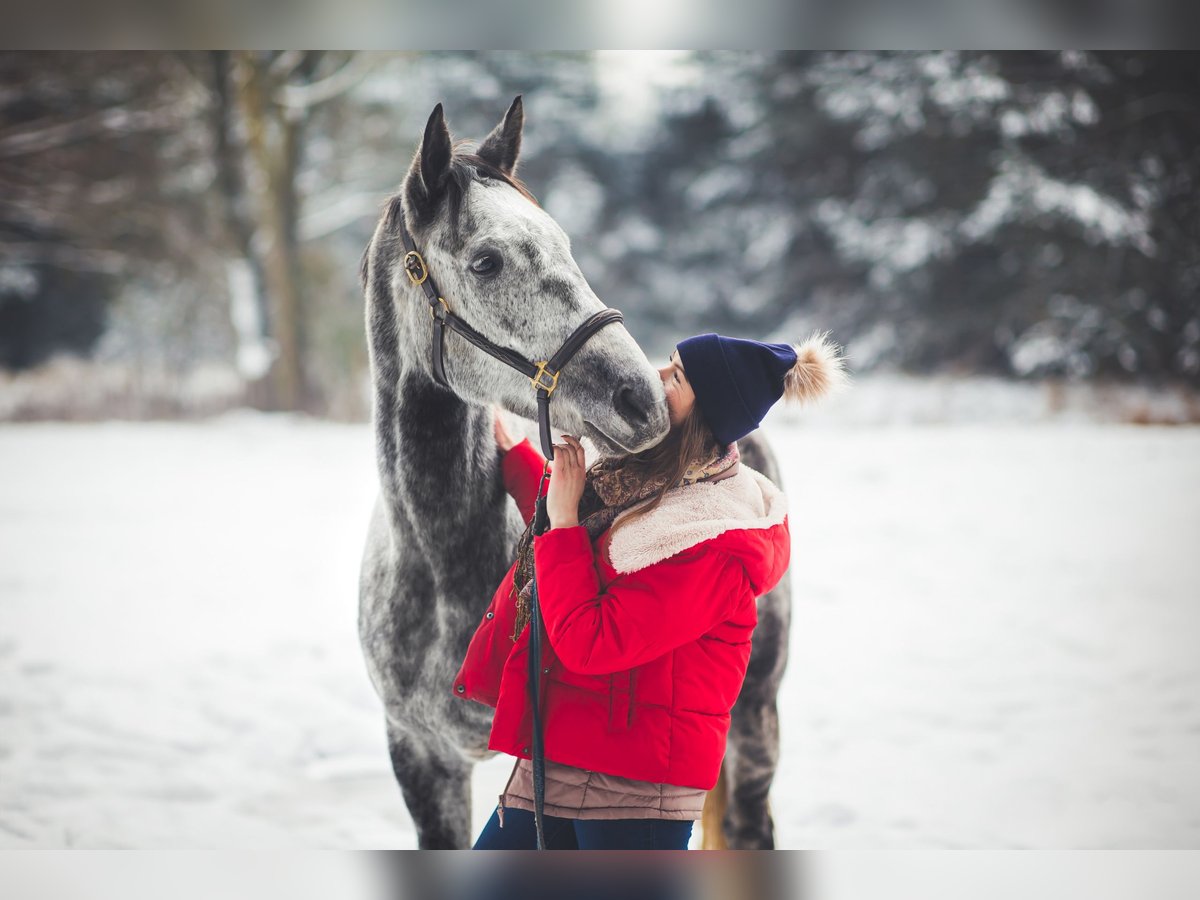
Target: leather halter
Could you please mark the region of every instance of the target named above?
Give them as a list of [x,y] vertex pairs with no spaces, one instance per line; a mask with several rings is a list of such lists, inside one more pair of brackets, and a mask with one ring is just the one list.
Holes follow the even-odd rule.
[[606,308],[592,315],[576,328],[549,360],[533,362],[511,348],[496,344],[451,311],[446,301],[440,294],[424,259],[418,251],[401,215],[400,232],[406,254],[403,259],[404,269],[411,283],[421,287],[429,304],[433,321],[432,362],[434,377],[441,386],[451,390],[444,369],[444,339],[447,326],[490,355],[527,376],[537,393],[539,429],[543,455],[548,461],[553,459],[549,412],[549,403],[563,368],[588,339],[608,324],[623,321],[623,315],[618,309]]

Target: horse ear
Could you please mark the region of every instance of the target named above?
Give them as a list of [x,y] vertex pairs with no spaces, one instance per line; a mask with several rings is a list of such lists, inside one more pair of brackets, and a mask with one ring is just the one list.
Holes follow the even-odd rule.
[[410,210],[418,220],[430,216],[444,188],[450,171],[451,139],[440,101],[433,110],[427,122],[421,145],[414,158],[406,179],[405,188]]
[[522,96],[518,95],[513,101],[504,118],[489,134],[479,147],[477,155],[507,175],[511,175],[515,170],[520,150],[524,118]]

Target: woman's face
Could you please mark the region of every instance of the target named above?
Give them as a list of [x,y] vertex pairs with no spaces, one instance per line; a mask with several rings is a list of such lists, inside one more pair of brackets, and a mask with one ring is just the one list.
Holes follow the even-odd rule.
[[677,350],[671,353],[666,367],[658,369],[664,386],[668,407],[670,424],[673,429],[686,418],[692,409],[695,401],[695,395],[687,379]]

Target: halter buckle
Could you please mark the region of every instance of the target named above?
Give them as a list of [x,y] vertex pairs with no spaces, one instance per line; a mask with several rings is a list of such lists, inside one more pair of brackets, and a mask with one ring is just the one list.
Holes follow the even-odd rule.
[[409,279],[414,286],[418,286],[424,283],[428,279],[429,275],[428,267],[420,253],[417,250],[407,251],[403,260],[405,271]]
[[431,303],[429,309],[431,316],[435,319],[445,320],[445,317],[451,313],[447,303],[440,295],[437,300],[441,305],[444,310],[444,314],[440,318],[437,314],[437,306]]
[[[546,369],[549,360],[536,362],[537,370],[534,376],[529,378],[535,390],[545,390],[548,397],[552,394],[556,387],[560,372],[551,372]],[[549,385],[545,384],[542,380],[543,376],[550,379]]]

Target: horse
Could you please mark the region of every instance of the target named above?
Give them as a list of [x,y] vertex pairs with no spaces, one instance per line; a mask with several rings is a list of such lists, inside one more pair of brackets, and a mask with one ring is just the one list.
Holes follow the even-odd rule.
[[[487,746],[493,709],[452,696],[450,685],[485,608],[512,561],[525,523],[504,490],[493,428],[493,404],[525,420],[538,418],[531,379],[455,335],[429,329],[431,313],[402,242],[405,227],[421,248],[422,265],[438,277],[438,303],[528,359],[545,360],[583,318],[605,309],[571,255],[569,238],[515,175],[524,126],[521,96],[472,153],[453,143],[440,102],[433,110],[401,186],[386,202],[360,265],[372,386],[372,421],[380,489],[370,517],[359,577],[358,633],[370,680],[382,703],[391,765],[423,850],[471,847],[471,774],[474,764],[496,755]],[[772,847],[774,830],[766,800],[778,755],[776,692],[786,661],[790,592],[785,580],[762,599],[747,680],[733,714],[723,779],[709,796],[718,842],[731,847]],[[658,443],[670,428],[659,373],[620,323],[594,333],[562,372],[555,391],[555,430],[583,435],[602,456],[634,453]],[[761,439],[741,441],[745,462],[779,484],[776,462]],[[440,368],[431,364],[435,341],[444,341]]]

